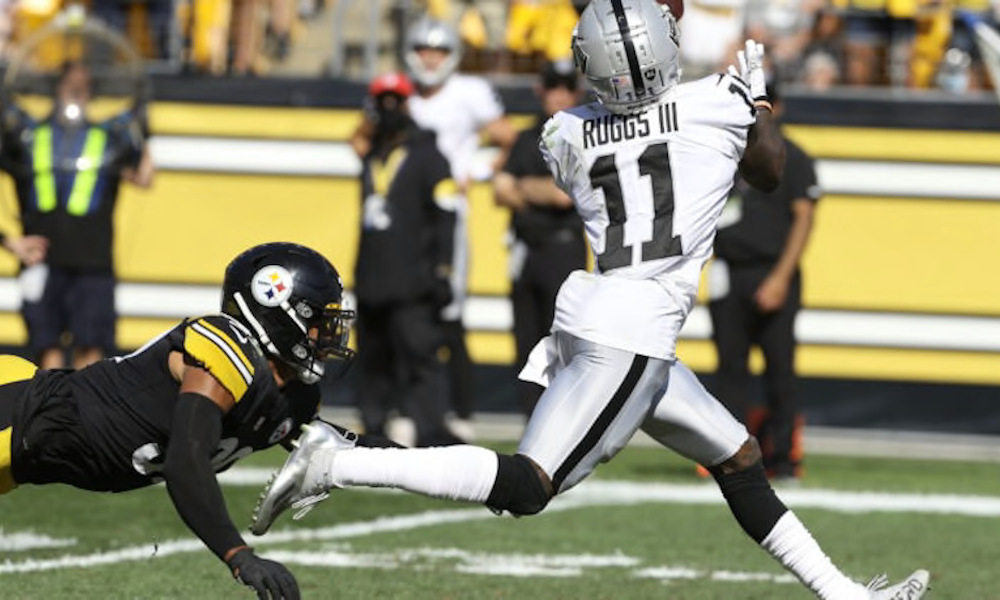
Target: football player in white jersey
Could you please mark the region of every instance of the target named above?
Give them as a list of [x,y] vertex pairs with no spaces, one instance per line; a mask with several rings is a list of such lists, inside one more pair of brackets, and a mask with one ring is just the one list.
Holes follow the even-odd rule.
[[710,254],[717,221],[737,170],[752,184],[772,190],[780,180],[785,148],[768,104],[762,68],[763,47],[749,40],[730,72],[679,85],[677,27],[670,11],[652,0],[593,0],[582,14],[573,38],[575,61],[601,101],[558,113],[546,124],[540,145],[556,180],[574,200],[596,259],[595,272],[574,271],[560,289],[551,335],[538,345],[521,375],[546,386],[514,456],[470,445],[421,449],[354,449],[329,428],[308,425],[297,449],[264,490],[251,530],[262,534],[281,510],[295,506],[301,515],[333,489],[348,486],[394,487],[435,497],[483,503],[494,510],[527,516],[541,511],[553,496],[568,490],[617,453],[639,428],[667,447],[709,468],[737,521],[745,532],[820,598],[840,600],[920,599],[928,588],[929,573],[921,569],[891,587],[883,576],[866,586],[849,579],[830,560],[797,517],[777,497],[766,479],[757,442],[674,355],[678,332],[693,305],[702,266]]

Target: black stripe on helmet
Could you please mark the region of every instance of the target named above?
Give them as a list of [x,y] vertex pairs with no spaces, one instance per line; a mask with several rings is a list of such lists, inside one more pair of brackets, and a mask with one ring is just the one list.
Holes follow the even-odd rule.
[[643,79],[634,45],[628,25],[622,0],[611,0],[611,4],[622,39],[633,84],[633,88],[635,92],[637,99],[645,96],[646,92],[645,83]]

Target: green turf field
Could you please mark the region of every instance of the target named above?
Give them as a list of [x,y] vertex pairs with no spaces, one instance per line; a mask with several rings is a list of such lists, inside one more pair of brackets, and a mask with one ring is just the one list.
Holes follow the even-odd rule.
[[[543,515],[519,520],[495,517],[484,508],[430,500],[393,492],[340,491],[298,523],[284,515],[265,538],[248,538],[262,553],[285,562],[298,577],[305,598],[498,599],[774,599],[811,597],[738,529],[712,485],[698,480],[689,464],[662,450],[629,447],[613,462],[600,468],[592,479],[552,505]],[[810,457],[804,486],[780,491],[838,564],[854,577],[865,580],[885,570],[895,579],[922,565],[932,571],[932,599],[1000,599],[995,583],[1000,509],[1000,464]],[[0,598],[250,598],[253,594],[232,581],[224,567],[185,530],[162,487],[118,495],[85,493],[62,486],[24,487],[0,499]],[[263,471],[282,462],[282,452],[273,450],[241,462],[235,474],[251,481],[224,487],[231,510],[239,525],[247,524]]]

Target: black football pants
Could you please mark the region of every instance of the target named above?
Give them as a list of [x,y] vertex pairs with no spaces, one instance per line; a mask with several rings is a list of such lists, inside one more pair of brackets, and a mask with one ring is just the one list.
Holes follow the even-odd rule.
[[[578,238],[565,242],[556,242],[529,248],[520,276],[513,281],[511,295],[517,356],[517,373],[523,368],[531,351],[540,339],[548,335],[553,321],[556,296],[563,282],[573,270],[586,268],[586,248],[581,234]],[[534,383],[517,380],[517,399],[524,416],[530,416],[543,390],[540,386]]]
[[737,418],[746,423],[750,405],[751,375],[748,362],[751,345],[759,346],[765,359],[764,388],[768,417],[766,426],[773,443],[773,454],[766,465],[776,476],[793,474],[792,453],[795,420],[799,409],[795,387],[794,353],[795,349],[794,322],[801,305],[801,276],[797,272],[792,279],[785,305],[773,313],[761,313],[753,300],[754,293],[771,269],[771,265],[729,265],[730,289],[726,296],[709,303],[715,345],[718,356],[715,391],[717,396]]
[[430,445],[448,438],[445,422],[445,403],[439,388],[439,374],[442,366],[437,354],[443,340],[435,308],[428,303],[401,304],[375,307],[359,303],[357,327],[358,339],[358,357],[359,406],[365,433],[383,435],[389,413],[395,408],[414,421],[417,432],[417,445]]

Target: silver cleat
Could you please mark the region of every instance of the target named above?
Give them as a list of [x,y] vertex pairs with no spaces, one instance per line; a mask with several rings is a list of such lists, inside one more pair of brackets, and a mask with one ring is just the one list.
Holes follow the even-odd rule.
[[292,443],[294,448],[281,468],[273,474],[262,492],[254,509],[250,530],[255,535],[262,535],[268,530],[279,515],[289,508],[299,509],[293,517],[296,521],[310,511],[314,505],[328,497],[328,487],[318,489],[306,489],[305,482],[312,455],[318,450],[334,450],[354,448],[358,437],[352,432],[341,433],[329,424],[321,421],[314,422],[302,425],[302,435]]

